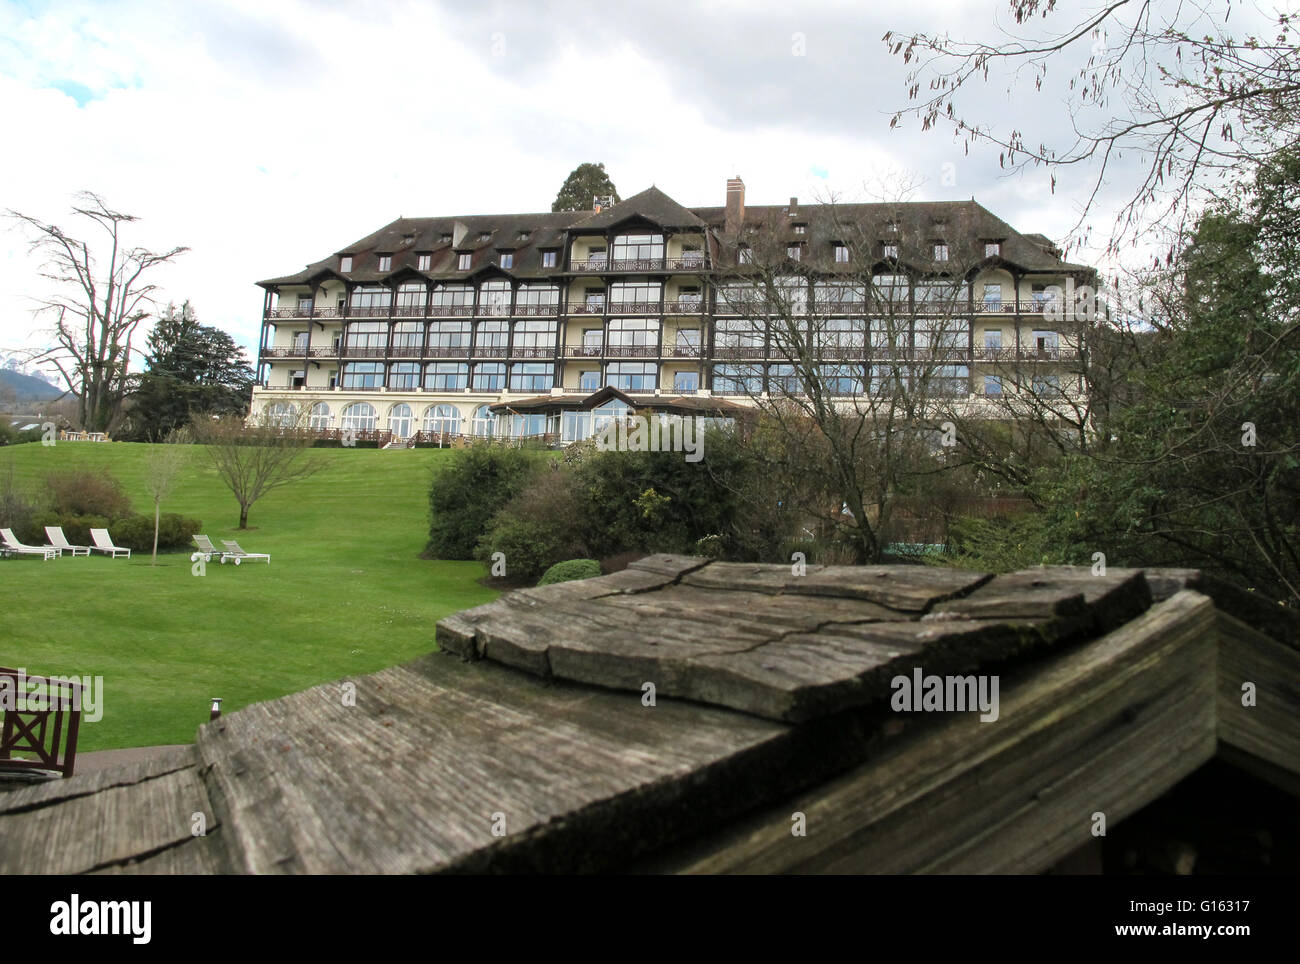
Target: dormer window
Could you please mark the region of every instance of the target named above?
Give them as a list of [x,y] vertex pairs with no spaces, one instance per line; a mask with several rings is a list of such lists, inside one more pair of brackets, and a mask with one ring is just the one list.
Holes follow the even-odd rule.
[[899,257],[899,245],[895,242],[882,242],[882,258],[889,260],[897,260]]
[[507,269],[513,268],[514,260],[514,251],[498,251],[499,259],[500,268]]
[[934,261],[949,261],[949,248],[948,244],[941,242],[934,243]]
[[849,249],[847,245],[842,243],[837,242],[834,246],[834,259],[836,263],[849,263]]
[[558,254],[555,250],[541,251],[541,266],[545,268],[553,268],[557,266]]
[[342,255],[340,258],[339,268],[340,272],[347,273],[352,271],[353,267],[353,256],[349,255]]
[[807,225],[803,223],[797,223],[793,225],[793,232],[798,235],[803,235],[807,233]]
[[522,242],[523,241],[527,241],[531,235],[528,231],[520,231],[517,235],[517,240]]
[[753,264],[753,252],[751,247],[747,245],[741,245],[738,250],[738,264]]
[[792,244],[787,247],[787,256],[790,260],[797,261],[801,260],[801,254],[802,246],[799,244]]
[[431,253],[421,253],[417,255],[417,270],[422,271],[427,271],[431,270],[432,257]]
[[391,270],[392,260],[392,256],[387,254],[381,254],[377,256],[378,264],[378,270],[381,272],[386,272]]
[[478,240],[481,242],[489,242],[492,236],[491,232],[482,232],[479,236]]
[[1001,243],[996,241],[992,242],[986,242],[984,246],[984,255],[986,258],[997,257],[1001,255]]
[[450,244],[452,241],[452,235],[449,233],[444,233],[440,235],[440,243],[445,244]]
[[887,230],[891,233],[898,233],[899,229],[899,222],[896,220],[889,220],[887,223]]
[[471,266],[472,254],[467,252],[458,254],[458,270],[469,270]]

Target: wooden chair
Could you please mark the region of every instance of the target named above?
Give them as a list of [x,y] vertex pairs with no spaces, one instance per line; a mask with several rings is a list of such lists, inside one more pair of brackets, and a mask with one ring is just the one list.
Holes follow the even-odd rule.
[[[77,741],[81,714],[82,686],[76,680],[30,676],[18,670],[0,667],[0,709],[4,712],[0,728],[0,779],[39,780],[73,776]],[[22,701],[29,701],[39,694],[44,709],[21,708]],[[32,755],[35,759],[13,757],[14,752]]]

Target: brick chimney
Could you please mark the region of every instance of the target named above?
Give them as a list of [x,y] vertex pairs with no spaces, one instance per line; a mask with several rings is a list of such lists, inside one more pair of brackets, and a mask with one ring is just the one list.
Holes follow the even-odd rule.
[[794,217],[798,215],[798,197],[791,197],[788,210],[788,214],[790,217]]
[[738,176],[727,180],[725,215],[725,232],[728,236],[737,234],[743,224],[745,211],[744,203],[745,199],[745,187],[742,179]]

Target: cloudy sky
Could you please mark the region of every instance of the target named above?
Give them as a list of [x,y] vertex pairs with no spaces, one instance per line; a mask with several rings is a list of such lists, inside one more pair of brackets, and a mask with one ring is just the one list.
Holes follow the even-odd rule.
[[[891,110],[905,104],[904,67],[880,42],[884,31],[947,30],[957,37],[993,39],[1007,19],[1006,0],[912,0],[908,3],[806,2],[547,3],[260,0],[95,3],[0,0],[0,114],[7,143],[0,155],[0,210],[13,208],[80,230],[66,215],[73,191],[90,188],[139,218],[131,240],[152,249],[184,244],[193,250],[154,276],[164,299],[192,300],[202,321],[225,328],[246,346],[256,342],[261,303],[257,280],[298,270],[398,217],[547,210],[568,172],[581,161],[603,161],[624,196],[654,184],[686,205],[722,205],[728,176],[743,176],[750,203],[782,203],[791,196],[860,199],[899,174],[922,180],[916,199],[976,198],[1017,227],[1062,239],[1075,223],[1085,183],[1059,180],[1054,195],[1042,170],[1007,178],[986,148],[966,155],[948,131],[889,130]],[[27,300],[41,288],[21,231],[0,229],[0,352],[35,347],[46,340]],[[982,117],[1043,135],[1067,129],[1063,97],[996,80],[979,91]]]

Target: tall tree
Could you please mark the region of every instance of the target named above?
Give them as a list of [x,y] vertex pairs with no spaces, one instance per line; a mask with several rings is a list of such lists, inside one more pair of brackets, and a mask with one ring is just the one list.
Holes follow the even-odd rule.
[[[1084,10],[1052,0],[1008,0],[1014,25],[988,40],[958,40],[944,34],[883,35],[885,46],[912,68],[907,79],[908,106],[896,112],[890,126],[914,115],[924,130],[950,125],[967,146],[983,143],[997,150],[1003,167],[1040,166],[1072,172],[1091,164],[1091,184],[1077,227],[1093,212],[1103,185],[1118,180],[1114,166],[1127,154],[1143,161],[1135,186],[1119,206],[1109,242],[1112,251],[1157,223],[1179,224],[1210,198],[1212,190],[1277,153],[1300,134],[1300,59],[1297,55],[1294,15],[1281,10],[1251,24],[1247,18],[1260,13],[1232,0],[1197,0],[1168,4],[1139,0],[1113,0]],[[1039,132],[1021,127],[1023,111],[987,113],[989,101],[971,102],[973,85],[1005,79],[1018,97],[1031,86],[1067,106],[1070,122]]]
[[552,206],[552,212],[571,211],[588,211],[592,209],[593,197],[613,196],[615,203],[621,200],[615,187],[605,170],[603,163],[588,163],[579,164],[570,174],[561,188]]
[[98,257],[89,241],[75,237],[56,225],[10,209],[8,215],[30,230],[30,251],[45,258],[39,274],[54,285],[52,294],[37,298],[38,313],[52,318],[54,347],[35,355],[34,361],[49,361],[59,369],[77,401],[78,426],[92,431],[110,431],[117,425],[126,391],[132,339],[140,323],[150,315],[157,286],[145,280],[152,269],[169,262],[188,249],[180,246],[159,252],[128,245],[124,230],[139,218],[114,210],[94,192],[77,194],[71,213],[102,233]]
[[146,342],[146,371],[137,378],[132,396],[134,405],[130,412],[128,436],[136,439],[158,441],[201,415],[246,414],[254,375],[244,356],[244,351],[225,331],[200,324],[188,300],[179,309],[172,303],[161,313]]
[[235,496],[240,508],[239,529],[246,529],[250,509],[262,496],[275,489],[310,476],[322,467],[320,460],[306,455],[314,437],[305,430],[305,415],[300,415],[296,422],[287,423],[282,419],[265,418],[249,420],[236,416],[196,418],[193,423],[194,439],[203,445],[218,475]]

